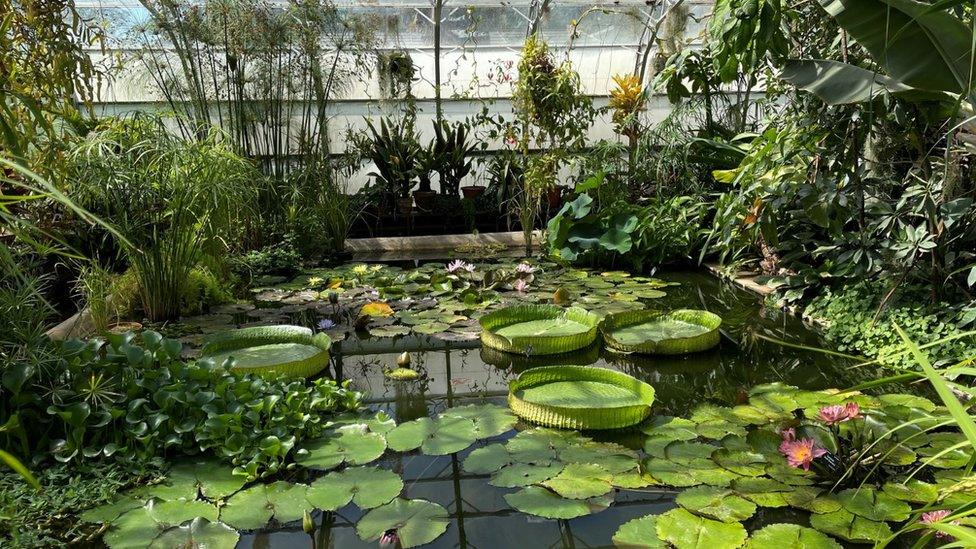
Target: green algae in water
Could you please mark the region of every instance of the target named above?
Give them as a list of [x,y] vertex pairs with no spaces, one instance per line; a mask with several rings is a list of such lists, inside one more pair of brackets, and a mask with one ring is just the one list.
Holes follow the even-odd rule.
[[212,355],[218,365],[228,358],[232,357],[236,360],[234,367],[241,369],[266,367],[270,364],[286,363],[306,360],[322,352],[322,349],[309,345],[297,343],[281,343],[256,346],[220,353]]
[[631,390],[606,383],[594,381],[565,381],[545,384],[520,391],[517,396],[525,401],[537,404],[552,406],[576,408],[591,408],[595,403],[599,403],[600,407],[610,407],[633,406],[642,404],[640,397]]
[[711,330],[707,327],[697,324],[666,318],[663,319],[614,330],[612,335],[621,343],[627,345],[638,345],[648,340],[655,341],[694,337],[707,333]]
[[495,333],[509,339],[521,337],[540,336],[553,337],[577,335],[588,332],[591,328],[581,323],[567,319],[544,319],[518,323],[503,327],[495,330]]

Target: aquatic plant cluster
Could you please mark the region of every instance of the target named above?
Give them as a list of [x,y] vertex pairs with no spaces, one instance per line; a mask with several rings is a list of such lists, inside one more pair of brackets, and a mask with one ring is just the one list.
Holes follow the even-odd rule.
[[[731,407],[701,405],[687,417],[654,416],[640,426],[639,447],[593,440],[577,431],[521,426],[507,408],[489,404],[462,406],[398,425],[385,414],[339,416],[328,423],[323,438],[301,442],[294,465],[278,480],[249,482],[215,460],[178,460],[163,483],[123,493],[116,502],[85,512],[83,520],[110,523],[105,539],[111,547],[140,546],[180,539],[215,547],[234,547],[239,531],[304,520],[313,510],[334,511],[353,504],[365,511],[355,530],[364,541],[386,540],[408,548],[436,540],[448,527],[451,513],[433,501],[400,498],[404,485],[398,474],[375,463],[385,456],[414,452],[435,456],[464,453],[463,468],[468,473],[488,476],[488,484],[505,491],[504,500],[519,512],[550,519],[569,519],[599,512],[611,506],[619,493],[652,489],[677,490],[676,509],[622,523],[612,542],[629,547],[698,547],[702,539],[719,548],[764,547],[796,542],[805,547],[842,547],[840,542],[879,543],[894,537],[897,526],[916,516],[915,529],[937,534],[946,541],[952,534],[937,528],[954,522],[969,524],[970,519],[952,519],[952,512],[976,498],[976,491],[965,468],[974,455],[959,431],[945,427],[948,411],[923,397],[907,394],[864,395],[856,392],[808,391],[778,384],[753,387],[746,403]],[[787,523],[765,524],[749,533],[744,524],[762,508],[791,508],[809,517],[809,525]],[[472,448],[479,439],[505,439]],[[844,419],[836,422],[838,406],[844,410]]]

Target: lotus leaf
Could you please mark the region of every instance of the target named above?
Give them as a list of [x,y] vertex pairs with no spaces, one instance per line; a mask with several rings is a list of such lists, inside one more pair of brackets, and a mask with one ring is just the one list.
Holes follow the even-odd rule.
[[678,494],[676,501],[680,506],[696,514],[725,522],[743,521],[751,517],[756,511],[756,505],[749,501],[734,494],[731,490],[705,486],[700,486],[685,490]]
[[515,463],[504,467],[492,474],[489,483],[495,486],[507,488],[522,487],[543,482],[555,476],[561,472],[564,466],[562,463],[540,464]]
[[464,450],[478,439],[478,430],[474,422],[465,418],[449,416],[442,416],[436,419],[422,418],[401,424],[386,434],[388,446],[393,450],[403,452],[419,448],[427,455],[446,455]]
[[893,534],[890,527],[884,522],[870,520],[854,514],[845,509],[842,509],[831,513],[819,514],[812,515],[810,521],[811,526],[822,532],[836,536],[847,541],[856,542],[873,543],[887,538]]
[[551,489],[561,496],[570,499],[586,499],[603,495],[609,492],[612,488],[613,475],[599,465],[586,463],[570,463],[564,467],[560,473],[541,484]]
[[516,510],[532,515],[553,519],[570,519],[586,515],[606,509],[613,501],[612,496],[607,496],[584,500],[565,499],[543,487],[531,486],[511,494],[507,494],[503,497]]
[[305,497],[308,486],[279,481],[269,484],[259,484],[239,492],[230,498],[220,512],[221,521],[237,529],[248,530],[262,528],[273,518],[281,524],[301,519],[309,506]]
[[745,549],[841,549],[842,546],[828,536],[816,530],[793,524],[772,524],[754,532],[745,545]]
[[658,517],[657,515],[649,515],[628,521],[621,526],[614,535],[612,539],[614,546],[629,549],[665,549],[669,547],[667,543],[657,538],[656,526]]
[[352,465],[365,465],[379,458],[384,453],[387,444],[382,434],[365,432],[365,427],[358,429],[354,426],[337,430],[338,436],[333,434],[306,444],[303,449],[296,457],[296,462],[305,467],[320,470],[331,470],[344,463]]
[[742,545],[748,536],[744,527],[738,522],[728,523],[709,519],[697,516],[682,508],[678,508],[659,516],[656,525],[657,537],[668,542],[678,549],[734,549]]
[[209,521],[201,517],[193,519],[190,524],[171,528],[162,532],[149,546],[152,549],[170,549],[175,547],[186,548],[215,549],[233,549],[238,543],[240,536],[235,530],[222,523]]
[[332,472],[312,482],[306,493],[306,500],[315,507],[327,511],[334,511],[346,505],[351,501],[362,509],[370,509],[389,502],[399,494],[403,487],[403,482],[397,474],[391,471],[374,467],[352,467],[339,472]]
[[450,521],[448,512],[440,505],[424,500],[409,500],[397,498],[391,502],[371,510],[362,517],[356,525],[356,532],[361,539],[370,542],[377,540],[389,530],[394,530],[399,538],[400,547],[405,549],[429,543],[441,536],[446,530]]

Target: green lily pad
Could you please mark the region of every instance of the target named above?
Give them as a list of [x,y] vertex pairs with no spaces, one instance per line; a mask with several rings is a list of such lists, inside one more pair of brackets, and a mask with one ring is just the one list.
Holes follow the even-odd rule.
[[773,508],[789,506],[789,503],[786,499],[786,494],[795,488],[771,478],[742,477],[732,482],[732,488],[739,495],[760,506]]
[[371,510],[359,520],[356,526],[357,535],[365,541],[370,542],[377,540],[390,530],[395,530],[403,549],[431,543],[445,532],[450,522],[449,514],[441,505],[424,500],[409,500],[398,498],[391,502]]
[[240,536],[238,532],[226,525],[218,522],[211,522],[198,516],[189,524],[168,529],[155,538],[149,546],[152,549],[190,548],[213,549],[233,549],[238,543]]
[[676,503],[682,507],[696,514],[725,522],[743,521],[751,517],[756,511],[756,505],[749,501],[734,494],[731,490],[705,486],[701,486],[682,491],[676,498]]
[[161,534],[168,529],[199,517],[216,521],[218,508],[201,501],[173,500],[159,503],[151,501],[146,505],[123,514],[113,521],[110,528],[104,536],[104,542],[112,549],[146,547]]
[[656,525],[657,537],[670,543],[678,549],[734,549],[742,545],[748,536],[744,527],[738,522],[728,523],[709,519],[697,516],[682,508],[678,508],[659,516]]
[[344,428],[337,431],[339,436],[331,435],[305,444],[303,451],[298,453],[296,457],[296,462],[307,468],[327,471],[335,468],[344,463],[352,465],[365,465],[379,458],[385,451],[387,443],[382,434],[362,432],[366,429]]
[[745,545],[745,549],[842,549],[841,545],[828,536],[816,530],[793,524],[772,524],[754,532]]
[[181,482],[186,481],[198,487],[203,496],[212,500],[222,499],[234,493],[242,488],[246,482],[245,477],[233,474],[233,470],[225,464],[215,460],[195,460],[191,459],[179,462],[168,474],[168,478]]
[[884,539],[892,535],[890,527],[884,522],[870,520],[852,513],[845,509],[829,513],[812,515],[810,519],[811,526],[824,533],[833,535],[847,541],[856,542],[872,543]]
[[483,405],[470,405],[450,408],[441,413],[440,417],[458,417],[473,421],[477,430],[477,438],[487,438],[503,434],[512,429],[517,421],[517,417],[511,412],[509,408],[491,404]]
[[782,493],[785,500],[790,506],[816,513],[822,514],[837,511],[843,507],[839,499],[834,494],[823,494],[821,489],[810,486],[797,486],[791,491]]
[[696,430],[697,426],[695,422],[688,419],[668,416],[658,416],[652,419],[650,423],[643,426],[640,430],[650,437],[661,437],[672,440],[695,440],[699,435]]
[[666,549],[670,546],[665,542],[657,538],[656,527],[658,515],[649,515],[626,522],[617,530],[612,539],[614,546],[622,548],[633,549]]
[[584,463],[597,464],[605,470],[611,473],[622,473],[633,469],[638,463],[637,453],[621,445],[612,443],[586,442],[579,445],[568,446],[559,453],[559,460],[568,463]]
[[883,491],[877,491],[870,487],[864,486],[858,489],[849,489],[839,492],[837,496],[842,505],[847,511],[864,518],[875,521],[889,521],[900,522],[908,519],[911,512],[911,506],[906,503],[895,498]]
[[728,435],[746,436],[746,430],[733,414],[731,409],[712,405],[702,405],[695,409],[690,418],[696,425],[695,429],[700,436],[711,439],[720,439]]
[[570,519],[586,515],[606,509],[612,502],[612,496],[607,496],[584,500],[566,499],[542,487],[536,486],[531,486],[511,494],[505,494],[504,499],[515,509],[527,514],[553,519]]
[[401,325],[388,325],[384,326],[379,326],[371,327],[368,329],[370,336],[381,338],[403,336],[407,335],[412,331],[409,327]]
[[555,476],[560,473],[564,466],[562,463],[555,462],[548,464],[536,464],[516,463],[506,466],[494,473],[488,483],[494,486],[509,488],[522,487],[543,482]]
[[916,479],[913,479],[903,483],[899,482],[887,482],[882,489],[887,494],[898,500],[922,504],[928,504],[934,502],[938,496],[938,488],[936,485],[923,482]]
[[346,505],[351,501],[362,509],[370,509],[389,502],[399,494],[403,488],[403,481],[395,472],[374,467],[354,467],[338,472],[332,472],[312,482],[306,493],[306,500],[317,508],[326,511],[334,511]]
[[402,452],[410,451],[419,448],[427,455],[446,455],[464,450],[478,439],[478,430],[474,422],[466,418],[447,416],[443,416],[436,419],[428,418],[422,418],[401,424],[386,434],[386,442],[392,450]]
[[430,322],[419,324],[413,326],[413,331],[417,333],[429,335],[446,331],[451,327],[449,323],[438,322]]
[[560,473],[541,484],[551,489],[561,496],[570,499],[587,499],[607,494],[612,488],[613,475],[599,465],[586,463],[570,463],[564,467]]
[[273,518],[281,524],[301,519],[309,506],[305,499],[308,486],[279,481],[269,484],[259,484],[239,492],[230,498],[220,512],[220,521],[240,530],[250,530],[262,528]]
[[503,444],[497,443],[473,450],[466,458],[463,463],[463,469],[467,472],[475,474],[488,474],[493,473],[505,466],[513,463],[513,459]]
[[627,489],[640,489],[652,485],[661,484],[652,475],[637,468],[627,472],[616,474],[613,477],[612,484],[616,487]]
[[731,451],[723,449],[715,452],[712,456],[713,460],[724,468],[743,476],[751,476],[756,477],[765,475],[766,471],[766,459],[764,455],[759,453],[746,451]]

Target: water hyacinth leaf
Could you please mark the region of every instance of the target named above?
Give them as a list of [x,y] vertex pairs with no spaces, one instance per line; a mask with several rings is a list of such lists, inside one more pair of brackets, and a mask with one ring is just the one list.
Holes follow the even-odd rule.
[[523,487],[532,484],[540,483],[552,478],[561,472],[564,466],[560,463],[538,464],[514,463],[503,468],[492,474],[489,484],[500,487],[506,488]]
[[364,465],[376,460],[384,453],[387,444],[382,434],[365,432],[365,427],[358,429],[352,426],[338,430],[339,436],[333,435],[307,443],[302,450],[296,457],[296,462],[304,467],[319,470],[330,470],[344,463],[352,465]]
[[478,439],[478,430],[474,422],[466,418],[447,416],[443,416],[436,419],[428,418],[420,418],[416,420],[401,424],[386,434],[387,443],[392,450],[403,452],[409,451],[419,448],[427,455],[446,455],[464,450]]
[[701,486],[682,491],[676,498],[676,503],[682,507],[698,515],[726,522],[744,521],[756,513],[756,505],[749,501],[735,494],[730,490],[705,486]]
[[804,527],[794,524],[772,524],[754,532],[745,545],[745,549],[842,549],[841,545],[826,535],[814,529]]
[[564,467],[560,473],[548,480],[541,483],[563,497],[571,499],[587,499],[607,494],[612,488],[613,475],[598,465],[586,463],[570,463]]
[[269,484],[260,484],[239,492],[230,498],[220,512],[220,521],[240,530],[250,530],[262,528],[273,518],[281,524],[301,519],[309,505],[305,499],[307,485],[279,481]]
[[450,408],[441,413],[441,417],[457,417],[467,419],[475,423],[478,433],[478,438],[487,438],[500,435],[512,429],[517,421],[517,417],[506,407],[489,404],[483,405],[470,405]]
[[337,472],[333,472],[312,482],[306,493],[306,500],[316,508],[326,511],[334,511],[346,505],[351,501],[362,509],[370,509],[389,502],[399,494],[403,487],[403,481],[395,472],[375,467],[353,467]]
[[911,512],[911,506],[904,502],[896,499],[884,491],[878,491],[868,486],[862,486],[861,488],[844,490],[836,495],[844,508],[851,513],[875,521],[891,521],[898,522],[906,520]]
[[657,538],[656,526],[658,515],[649,515],[643,517],[637,518],[627,522],[620,526],[620,527],[613,536],[612,541],[615,547],[631,549],[665,549],[669,547],[667,543]]
[[484,447],[473,450],[466,458],[463,463],[463,469],[467,472],[475,474],[488,474],[493,473],[505,466],[513,463],[513,459],[509,454],[505,446],[499,443],[495,443]]
[[678,508],[658,516],[656,527],[657,537],[668,542],[679,549],[734,549],[742,545],[748,536],[744,527],[738,522],[728,523],[709,519],[697,516],[682,508]]
[[524,513],[551,519],[570,519],[586,515],[606,509],[612,502],[612,497],[605,496],[586,500],[576,500],[564,498],[543,487],[531,486],[511,494],[507,494],[503,497],[513,508]]
[[844,540],[854,542],[871,543],[885,539],[892,535],[890,527],[884,522],[870,520],[852,513],[844,509],[842,509],[831,513],[817,514],[812,515],[810,519],[811,526],[820,531],[840,538]]
[[387,531],[394,530],[399,540],[399,546],[405,549],[432,542],[445,532],[450,522],[449,514],[441,505],[424,500],[409,500],[397,498],[391,502],[371,510],[362,517],[356,525],[357,535],[366,542],[378,541]]
[[218,522],[212,522],[202,518],[196,518],[190,524],[168,529],[161,533],[148,547],[155,549],[168,549],[176,547],[185,548],[216,549],[233,549],[238,543],[240,536],[238,532],[226,525]]

